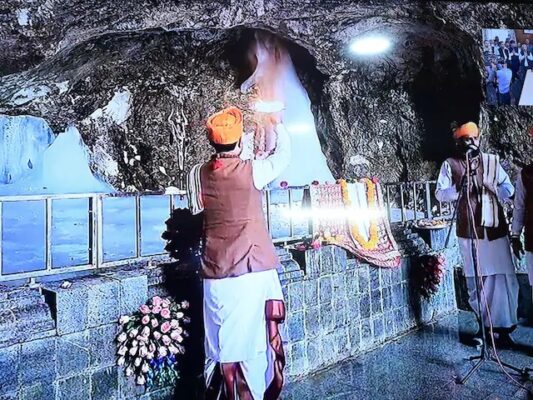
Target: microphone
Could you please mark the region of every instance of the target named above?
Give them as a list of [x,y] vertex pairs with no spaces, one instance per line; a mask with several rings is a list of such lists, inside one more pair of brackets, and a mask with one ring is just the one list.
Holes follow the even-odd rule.
[[469,147],[466,153],[466,157],[469,159],[476,157],[479,155],[480,151],[478,147],[470,146],[472,147]]

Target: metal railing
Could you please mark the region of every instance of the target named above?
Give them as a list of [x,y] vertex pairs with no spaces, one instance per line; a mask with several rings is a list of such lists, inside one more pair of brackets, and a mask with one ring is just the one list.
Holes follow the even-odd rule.
[[[161,235],[165,228],[164,223],[175,208],[188,207],[185,192],[169,194],[158,192],[143,194],[93,194],[8,196],[0,197],[0,281],[31,278],[69,272],[92,270],[142,261],[168,258]],[[279,245],[300,241],[310,237],[313,233],[312,218],[308,212],[301,213],[297,211],[308,208],[309,186],[264,190],[263,195],[263,208],[268,228],[274,243]],[[385,205],[390,223],[403,223],[424,218],[450,218],[452,211],[451,205],[437,202],[433,194],[435,181],[391,183],[383,184]],[[63,231],[64,240],[75,230],[79,233],[85,231],[86,247],[83,242],[75,244],[85,255],[78,257],[77,262],[67,262],[65,257],[74,259],[68,251],[63,251],[63,260],[53,248],[61,245],[54,235],[57,228],[54,223],[59,211],[53,212],[57,204],[74,200],[85,201],[84,206],[78,205],[72,209],[79,213],[76,220],[62,219],[68,228]],[[114,235],[132,246],[129,254],[124,254],[120,240],[113,251],[113,243],[107,243]],[[133,227],[113,221],[113,216],[121,212],[131,213],[125,217]],[[6,249],[15,254],[19,250],[18,258],[23,260],[20,266],[6,258]],[[42,205],[40,211],[32,219],[29,203]],[[142,202],[158,198],[159,204],[145,210]],[[108,204],[115,199],[123,199],[130,204],[112,207]],[[19,212],[18,218],[9,215],[7,207],[18,204],[14,211]],[[153,214],[151,226],[143,214]],[[20,222],[22,231],[16,235],[13,231]],[[33,254],[35,259],[31,259],[31,253],[42,248],[42,254]],[[12,226],[5,226],[8,220]]]
[[[93,270],[143,261],[168,259],[164,249],[165,243],[160,237],[165,228],[164,223],[175,208],[182,208],[188,206],[184,191],[177,194],[168,194],[157,192],[146,194],[97,194],[91,193],[83,194],[49,195],[0,196],[0,281],[31,278],[78,271]],[[264,191],[263,204],[267,223],[273,242],[277,244],[284,244],[302,240],[311,235],[311,227],[307,221],[303,223],[292,217],[292,210],[303,207],[308,191],[308,187],[293,187],[293,188]],[[87,202],[84,208],[76,207],[77,220],[62,221],[70,227],[78,226],[86,224],[86,262],[70,264],[64,262],[54,263],[54,257],[58,254],[53,250],[54,238],[54,208],[57,203],[83,199]],[[106,213],[106,203],[116,198],[129,199],[131,206],[127,210],[133,230],[121,231],[107,221],[107,217],[112,217],[113,210]],[[149,227],[143,220],[143,214],[150,210],[143,210],[142,202],[152,197],[160,197],[165,204],[165,214],[160,212],[160,218]],[[106,246],[106,238],[117,234],[124,235],[125,242],[134,244],[130,255],[113,254]],[[6,259],[6,236],[17,236],[16,243],[9,250],[16,255],[17,263]],[[39,205],[40,212],[30,218],[30,203]],[[151,250],[146,251],[143,246],[143,237],[151,237]],[[14,224],[19,224],[21,220],[26,222],[17,233]],[[6,209],[10,205],[18,205],[9,214]],[[42,254],[34,255],[35,248],[42,249]],[[37,243],[24,243],[35,238]],[[6,226],[6,220],[10,220],[11,227]],[[154,249],[158,242],[160,246],[158,250]],[[84,244],[77,244],[80,249]],[[12,215],[14,211],[20,215]],[[84,215],[83,221],[80,215]]]
[[442,203],[435,198],[436,181],[415,181],[409,182],[384,183],[383,187],[385,204],[388,218],[391,223],[404,223],[412,221],[417,221],[421,219],[451,219],[453,212],[453,205],[450,203]]

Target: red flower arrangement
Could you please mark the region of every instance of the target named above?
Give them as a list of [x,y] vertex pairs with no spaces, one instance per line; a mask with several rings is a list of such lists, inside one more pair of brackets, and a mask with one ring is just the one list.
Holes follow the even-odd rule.
[[286,189],[288,187],[288,183],[286,181],[282,181],[281,183],[280,181],[280,186],[282,189]]
[[445,257],[441,254],[427,254],[419,257],[418,262],[418,270],[416,276],[418,290],[425,299],[429,299],[438,292],[438,288],[442,278],[445,261]]

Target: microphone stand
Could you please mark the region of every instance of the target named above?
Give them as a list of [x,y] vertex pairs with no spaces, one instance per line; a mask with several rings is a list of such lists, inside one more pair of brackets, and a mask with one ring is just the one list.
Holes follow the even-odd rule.
[[[471,212],[468,212],[468,220],[469,234],[471,246],[470,249],[473,263],[476,293],[478,309],[478,323],[479,329],[482,333],[482,343],[479,355],[469,357],[468,361],[479,360],[462,378],[458,377],[455,380],[457,384],[463,384],[481,367],[484,362],[492,362],[515,371],[523,377],[527,378],[529,374],[527,368],[521,369],[510,364],[500,361],[493,353],[487,345],[487,340],[485,328],[485,318],[482,309],[482,291],[480,285],[478,269],[478,263],[476,247],[474,236],[475,222],[472,218]],[[459,218],[457,211],[459,207],[459,203],[464,195],[468,199],[469,194],[468,190],[469,186],[469,180],[468,173],[470,169],[470,158],[468,152],[466,156],[467,168],[461,180],[461,187],[459,195],[447,236],[445,247],[447,247],[449,242],[451,232],[454,220]]]

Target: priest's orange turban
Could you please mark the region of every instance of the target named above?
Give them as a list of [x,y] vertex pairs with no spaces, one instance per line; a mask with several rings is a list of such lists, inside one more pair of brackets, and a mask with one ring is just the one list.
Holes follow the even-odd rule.
[[465,137],[477,138],[480,134],[478,126],[473,122],[469,122],[462,125],[455,130],[453,135],[454,139],[459,139]]
[[213,143],[223,145],[235,143],[239,141],[243,133],[243,116],[241,111],[235,107],[230,107],[216,113],[209,117],[207,122],[208,136],[209,140]]

